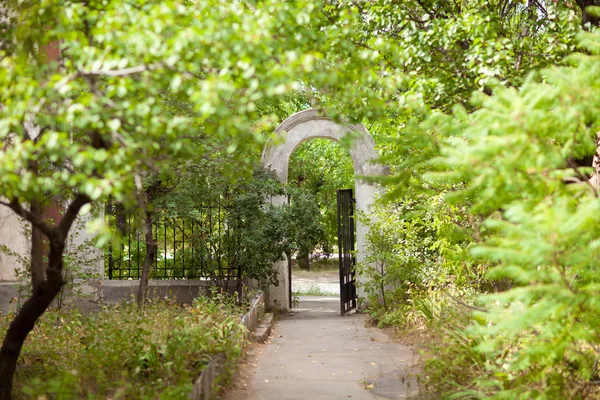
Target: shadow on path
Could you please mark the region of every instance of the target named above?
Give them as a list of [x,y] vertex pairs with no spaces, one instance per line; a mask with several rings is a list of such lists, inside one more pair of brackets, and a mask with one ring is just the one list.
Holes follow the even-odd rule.
[[416,356],[411,348],[390,341],[386,334],[378,330],[364,327],[365,316],[356,313],[341,317],[338,297],[300,297],[300,304],[295,312],[282,315],[276,323],[269,343],[261,348],[246,372],[246,387],[232,390],[225,398],[229,400],[243,399],[256,400],[289,400],[346,399],[362,400],[383,399],[408,399],[419,393],[417,378],[413,372]]

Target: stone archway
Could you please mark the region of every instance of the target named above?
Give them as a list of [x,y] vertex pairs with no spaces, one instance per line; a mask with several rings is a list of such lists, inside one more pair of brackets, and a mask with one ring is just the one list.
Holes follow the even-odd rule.
[[[287,183],[289,162],[291,156],[298,146],[305,141],[316,138],[325,138],[340,142],[344,136],[351,134],[354,138],[352,147],[349,152],[353,161],[355,176],[355,186],[356,208],[359,212],[367,212],[373,203],[377,190],[374,185],[360,180],[359,176],[375,176],[384,174],[384,168],[374,163],[378,156],[376,152],[373,138],[361,124],[340,124],[321,114],[320,110],[311,109],[296,113],[287,119],[275,130],[276,138],[265,146],[262,156],[262,163],[263,167],[273,170],[281,182]],[[288,264],[285,260],[276,265],[280,277],[279,286],[270,287],[269,303],[274,307],[289,310],[289,285]],[[360,262],[364,256],[366,227],[358,221],[356,228],[357,261]],[[284,204],[287,200],[283,197],[272,198],[272,204]],[[362,278],[358,276],[359,283]]]

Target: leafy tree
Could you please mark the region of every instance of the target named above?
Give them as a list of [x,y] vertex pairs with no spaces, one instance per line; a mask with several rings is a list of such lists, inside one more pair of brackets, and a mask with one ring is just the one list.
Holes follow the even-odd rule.
[[286,218],[284,222],[287,228],[286,235],[289,247],[286,252],[286,256],[291,260],[292,255],[296,252],[301,267],[309,269],[309,254],[316,248],[318,244],[325,242],[325,232],[323,220],[316,196],[312,193],[304,188],[299,188],[291,186],[287,191],[289,201]]
[[[342,145],[327,139],[314,139],[303,143],[295,151],[290,159],[289,176],[290,185],[301,188],[313,196],[319,210],[318,214],[315,214],[315,221],[319,220],[322,225],[319,229],[325,232],[315,232],[313,236],[319,240],[315,244],[320,244],[325,253],[331,252],[332,246],[337,241],[337,214],[336,193],[337,189],[354,188],[354,170],[352,160],[347,151]],[[305,259],[308,260],[308,253],[304,253]],[[306,202],[305,198],[296,200]],[[307,248],[310,253],[314,248]],[[313,224],[301,225],[307,227]]]
[[[234,179],[227,173],[228,165],[220,160],[206,160],[196,168],[189,169],[183,177],[177,190],[166,194],[161,198],[157,199],[156,204],[162,215],[172,218],[213,219],[207,222],[215,227],[203,233],[204,239],[211,247],[217,248],[222,264],[210,264],[209,260],[203,260],[214,284],[228,291],[232,282],[235,290],[240,291],[244,280],[253,278],[262,288],[278,284],[277,272],[273,267],[273,263],[282,259],[288,245],[285,220],[286,209],[269,204],[271,197],[285,195],[284,186],[269,172],[257,167],[249,176],[239,175]],[[206,214],[218,209],[221,212],[210,216]]]
[[[10,20],[0,47],[0,192],[3,204],[32,224],[32,295],[10,325],[0,351],[0,399],[10,399],[12,376],[24,340],[62,287],[65,241],[78,214],[93,204],[92,211],[111,196],[117,202],[132,206],[152,181],[172,179],[172,160],[218,148],[227,153],[261,148],[278,115],[268,109],[285,93],[297,91],[302,103],[330,106],[332,115],[348,114],[353,121],[379,121],[374,130],[399,139],[387,145],[390,164],[397,166],[391,184],[429,189],[436,183],[422,172],[454,166],[453,176],[465,172],[465,156],[460,161],[429,163],[438,156],[452,152],[448,142],[462,142],[456,129],[472,129],[436,115],[417,131],[416,126],[432,110],[449,111],[455,103],[464,106],[455,115],[469,121],[468,113],[486,103],[467,103],[473,89],[489,94],[498,86],[545,85],[524,80],[528,70],[557,63],[574,48],[573,37],[578,23],[573,2],[467,1],[369,2],[365,3],[296,1],[292,3],[270,0],[262,2],[106,1],[77,2],[69,0],[9,1],[16,11],[14,21]],[[565,189],[563,180],[578,178],[576,167],[539,172],[542,161],[560,169],[570,156],[588,155],[596,139],[583,134],[568,138],[555,127],[573,134],[576,120],[584,127],[594,122],[589,94],[597,65],[592,57],[573,69],[551,70],[552,87],[523,89],[521,103],[537,113],[546,136],[535,136],[534,146],[523,148],[520,140],[533,138],[517,134],[511,145],[523,151],[522,161],[502,153],[508,146],[486,142],[479,154],[504,156],[501,169],[482,163],[482,177],[468,180],[471,190],[462,193],[482,203],[477,212],[501,208],[506,213],[517,202],[547,194],[549,204],[574,191],[576,201],[587,204],[585,190]],[[530,134],[539,126],[515,110],[508,128]],[[61,221],[47,221],[43,214],[53,198],[64,205]],[[47,63],[44,48],[60,45],[61,59]],[[504,107],[516,90],[498,89],[497,107]],[[562,93],[565,104],[543,96],[553,88]],[[487,134],[478,119],[493,118],[484,110],[470,122]],[[598,47],[593,37],[584,37],[590,54]],[[43,240],[49,243],[48,266],[43,263]],[[566,120],[552,120],[558,113],[535,107],[553,106]],[[594,15],[584,8],[582,20],[594,24]],[[544,204],[532,203],[525,208],[540,213]],[[575,328],[574,335],[585,343],[589,338]],[[525,187],[520,197],[505,192]],[[463,183],[442,184],[449,191]],[[579,8],[598,2],[576,1]],[[473,134],[470,144],[478,145],[480,136]],[[98,244],[108,241],[109,235],[102,235]],[[586,308],[576,318],[587,318]],[[499,202],[490,193],[502,194]],[[591,273],[582,262],[582,273]],[[559,370],[552,362],[543,365]],[[580,110],[564,104],[582,105]],[[561,179],[539,178],[539,174]],[[526,119],[530,125],[517,125]]]
[[[547,398],[566,397],[570,392],[585,396],[587,383],[598,378],[597,364],[599,341],[597,329],[599,309],[596,301],[598,280],[597,228],[598,189],[586,180],[591,168],[580,167],[568,160],[594,151],[600,126],[597,75],[600,71],[599,34],[581,34],[580,42],[591,55],[576,54],[570,57],[571,67],[547,69],[531,76],[521,89],[498,89],[492,97],[477,98],[478,111],[468,114],[458,108],[452,116],[440,118],[435,125],[454,136],[443,143],[443,156],[437,162],[447,171],[434,174],[435,179],[465,183],[464,188],[451,196],[450,201],[468,201],[472,213],[487,213],[485,240],[473,250],[473,256],[494,264],[489,277],[510,279],[513,289],[482,298],[489,310],[478,315],[484,323],[474,323],[470,329],[482,337],[477,349],[487,357],[486,374],[473,382],[473,393],[495,398],[507,398],[517,394]],[[502,212],[489,214],[494,209]]]
[[[304,87],[344,94],[339,100],[351,106],[380,102],[378,95],[368,88],[381,81],[359,66],[358,56],[335,50],[347,45],[346,33],[323,35],[323,30],[328,24],[319,7],[309,1],[289,2],[269,1],[257,3],[209,1],[197,3],[180,1],[91,1],[49,0],[45,1],[12,1],[7,5],[15,11],[15,21],[6,32],[10,35],[1,51],[0,74],[0,132],[1,141],[0,192],[5,200],[1,202],[33,225],[31,269],[34,291],[8,329],[0,353],[0,399],[10,399],[12,377],[23,342],[39,317],[48,307],[63,285],[63,258],[66,240],[76,216],[90,204],[97,205],[112,197],[115,202],[131,205],[138,203],[135,194],[144,192],[144,180],[151,175],[161,180],[170,177],[171,159],[212,148],[213,142],[228,153],[262,146],[273,126],[274,118],[270,115],[259,116],[257,106],[262,101]],[[43,215],[52,198],[65,205],[61,221],[46,221]],[[44,49],[48,45],[60,47],[60,60],[46,63]],[[48,266],[42,264],[43,238],[49,242]],[[342,92],[348,81],[366,82]],[[173,114],[172,106],[176,101],[184,105]],[[100,237],[99,246],[109,240],[109,234]]]
[[[372,49],[379,62],[380,76],[395,75],[401,82],[401,89],[392,96],[398,102],[386,108],[390,121],[371,120],[380,123],[388,122],[397,127],[397,118],[409,116],[423,106],[434,109],[448,110],[456,103],[467,106],[472,90],[490,91],[498,80],[507,86],[520,84],[529,70],[558,62],[574,48],[573,39],[579,23],[573,1],[560,2],[504,0],[494,1],[472,0],[458,2],[423,0],[412,1],[348,3],[344,2],[332,2],[323,10],[331,22],[330,31],[343,27],[352,32],[352,42],[364,50],[366,57]],[[356,47],[349,47],[347,51],[353,51]]]
[[[594,28],[594,8],[577,10],[574,2],[549,3],[533,2],[460,3],[438,2],[418,2],[412,8],[428,7],[431,12],[417,14],[422,22],[415,25],[444,27],[425,33],[411,32],[411,23],[392,33],[402,39],[430,35],[411,48],[425,58],[429,43],[445,45],[438,47],[453,57],[439,68],[458,67],[456,76],[434,73],[440,63],[422,65],[411,56],[416,85],[406,87],[406,110],[376,124],[374,131],[397,138],[384,144],[385,161],[393,165],[393,176],[384,180],[392,187],[387,197],[395,201],[421,201],[424,206],[406,219],[416,223],[427,215],[455,227],[449,231],[435,230],[426,234],[437,258],[427,257],[437,273],[447,278],[437,282],[437,291],[451,290],[454,284],[473,286],[489,294],[478,300],[485,308],[471,306],[451,296],[445,296],[470,310],[479,309],[471,319],[468,331],[451,330],[438,358],[436,377],[452,397],[481,398],[583,398],[596,392],[598,345],[595,301],[597,285],[595,239],[597,188],[586,181],[593,171],[584,160],[597,152],[597,90],[593,76],[598,73],[598,36],[581,34],[578,43],[573,40],[581,22],[586,29]],[[491,60],[475,57],[475,62],[468,64],[476,43],[509,45],[520,51],[493,59],[500,48],[490,52]],[[531,69],[563,63],[563,57],[579,44],[587,55],[569,56],[564,63],[572,67],[555,68],[531,75]],[[452,38],[463,37],[455,23],[465,16],[475,21],[481,16],[479,23],[463,25],[469,38],[464,44]],[[495,71],[478,89],[475,72],[486,63]],[[371,248],[371,258],[382,260],[396,259],[397,253]],[[512,16],[499,18],[488,12],[508,7]],[[389,46],[385,39],[361,42],[373,48]],[[396,212],[372,224],[395,224]],[[475,371],[465,379],[457,379],[456,371]],[[397,237],[406,231],[401,223],[391,230]],[[374,284],[390,277],[387,272],[375,275]],[[446,194],[436,202],[427,202],[427,195]],[[431,75],[435,85],[419,88]],[[482,8],[476,16],[469,14],[470,6]],[[543,54],[550,56],[527,59],[526,54]],[[395,25],[382,18],[381,29]],[[386,7],[379,4],[364,8],[369,11]],[[436,103],[435,91],[447,97]],[[414,298],[408,310],[420,308]],[[419,299],[435,295],[423,291]],[[474,101],[467,101],[475,89]],[[533,17],[521,18],[534,10]],[[410,8],[400,2],[393,6]],[[447,37],[448,31],[461,34]],[[459,277],[472,276],[461,283]],[[393,240],[385,248],[393,249]],[[399,319],[408,318],[409,310]],[[409,232],[419,230],[411,225]]]
[[592,11],[593,7],[600,7],[600,2],[597,0],[575,0],[581,10],[582,14],[581,22],[582,20],[582,25],[586,30],[592,27],[596,27],[600,26],[600,16],[597,15],[597,12]]
[[436,196],[407,199],[397,202],[377,204],[371,214],[359,217],[368,228],[364,261],[357,265],[357,272],[368,279],[363,283],[371,317],[380,322],[385,321],[387,312],[392,312],[412,300],[410,294],[428,293],[432,290],[442,289],[450,285],[469,286],[482,290],[485,284],[483,277],[484,271],[475,263],[465,258],[465,251],[472,243],[471,231],[465,207],[453,206],[442,203],[446,194],[442,193]]

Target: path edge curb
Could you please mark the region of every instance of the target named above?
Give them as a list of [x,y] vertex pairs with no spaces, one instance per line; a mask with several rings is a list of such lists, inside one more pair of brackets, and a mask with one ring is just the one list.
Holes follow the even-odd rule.
[[272,329],[274,319],[272,313],[266,313],[262,321],[256,328],[253,333],[253,341],[260,343],[264,343],[268,338]]
[[[214,385],[216,380],[218,380],[225,371],[227,358],[223,352],[214,356],[194,382],[193,389],[189,396],[189,400],[209,400],[215,397],[216,394]],[[265,296],[264,292],[260,292],[255,298],[249,311],[240,318],[240,324],[242,324],[251,332],[256,328],[259,323],[265,316]],[[269,327],[265,340],[270,330],[270,322]],[[267,314],[271,316],[272,323],[272,314]]]

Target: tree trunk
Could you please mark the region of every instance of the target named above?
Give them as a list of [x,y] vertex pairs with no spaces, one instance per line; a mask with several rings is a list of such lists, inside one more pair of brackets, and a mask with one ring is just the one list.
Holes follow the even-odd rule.
[[[61,289],[64,284],[62,275],[65,244],[72,225],[82,207],[92,201],[87,195],[78,194],[66,210],[59,224],[55,222],[53,226],[48,225],[39,214],[40,210],[35,207],[32,211],[28,211],[15,199],[8,205],[18,215],[24,216],[34,226],[40,230],[49,241],[49,251],[48,264],[45,275],[45,280],[33,288],[32,296],[26,301],[11,323],[2,344],[0,351],[0,400],[11,400],[12,383],[18,359],[24,342],[40,316],[45,312]],[[38,260],[40,255],[36,252],[44,251],[43,247],[38,244],[32,244],[32,261]],[[37,267],[32,264],[33,268]]]
[[600,27],[600,18],[596,16],[589,14],[586,7],[593,6],[600,6],[600,0],[577,0],[577,4],[582,10],[582,26],[584,26],[588,23],[595,27]]
[[591,185],[596,188],[600,188],[600,133],[598,133],[596,140],[596,153],[593,158],[592,165],[594,169],[594,173],[592,175],[588,180]]
[[144,226],[145,230],[146,256],[142,267],[138,295],[138,306],[142,307],[145,302],[148,288],[149,275],[152,264],[156,258],[157,248],[157,244],[153,236],[153,231],[154,211],[149,211],[146,206],[146,220]]
[[[64,245],[65,240],[61,239],[56,243],[51,243],[46,282],[34,288],[32,296],[26,301],[11,323],[4,339],[0,352],[0,400],[11,400],[12,383],[18,359],[24,342],[40,316],[45,312],[61,289],[63,285],[62,273]],[[38,251],[43,251],[41,245]]]
[[307,252],[308,253],[303,253],[298,255],[298,261],[300,268],[305,269],[309,271],[310,269],[310,262],[309,253]]
[[234,291],[236,294],[238,304],[242,304],[243,300],[243,282],[240,278],[236,279],[236,285]]
[[[36,226],[32,225],[31,238],[30,270],[32,287],[32,292],[43,284],[45,280],[44,261],[43,262],[44,250],[43,236],[41,231]],[[41,219],[43,214],[43,211],[39,201],[35,198],[31,203],[30,209],[32,214]]]
[[238,304],[242,304],[243,300],[243,273],[242,268],[239,264],[237,267],[237,273],[236,290],[238,297]]
[[384,264],[381,264],[381,271],[379,271],[381,276],[380,287],[381,294],[382,298],[382,304],[385,310],[387,311],[388,309],[386,301],[385,292],[385,286],[384,281],[386,273],[385,272],[385,268]]

